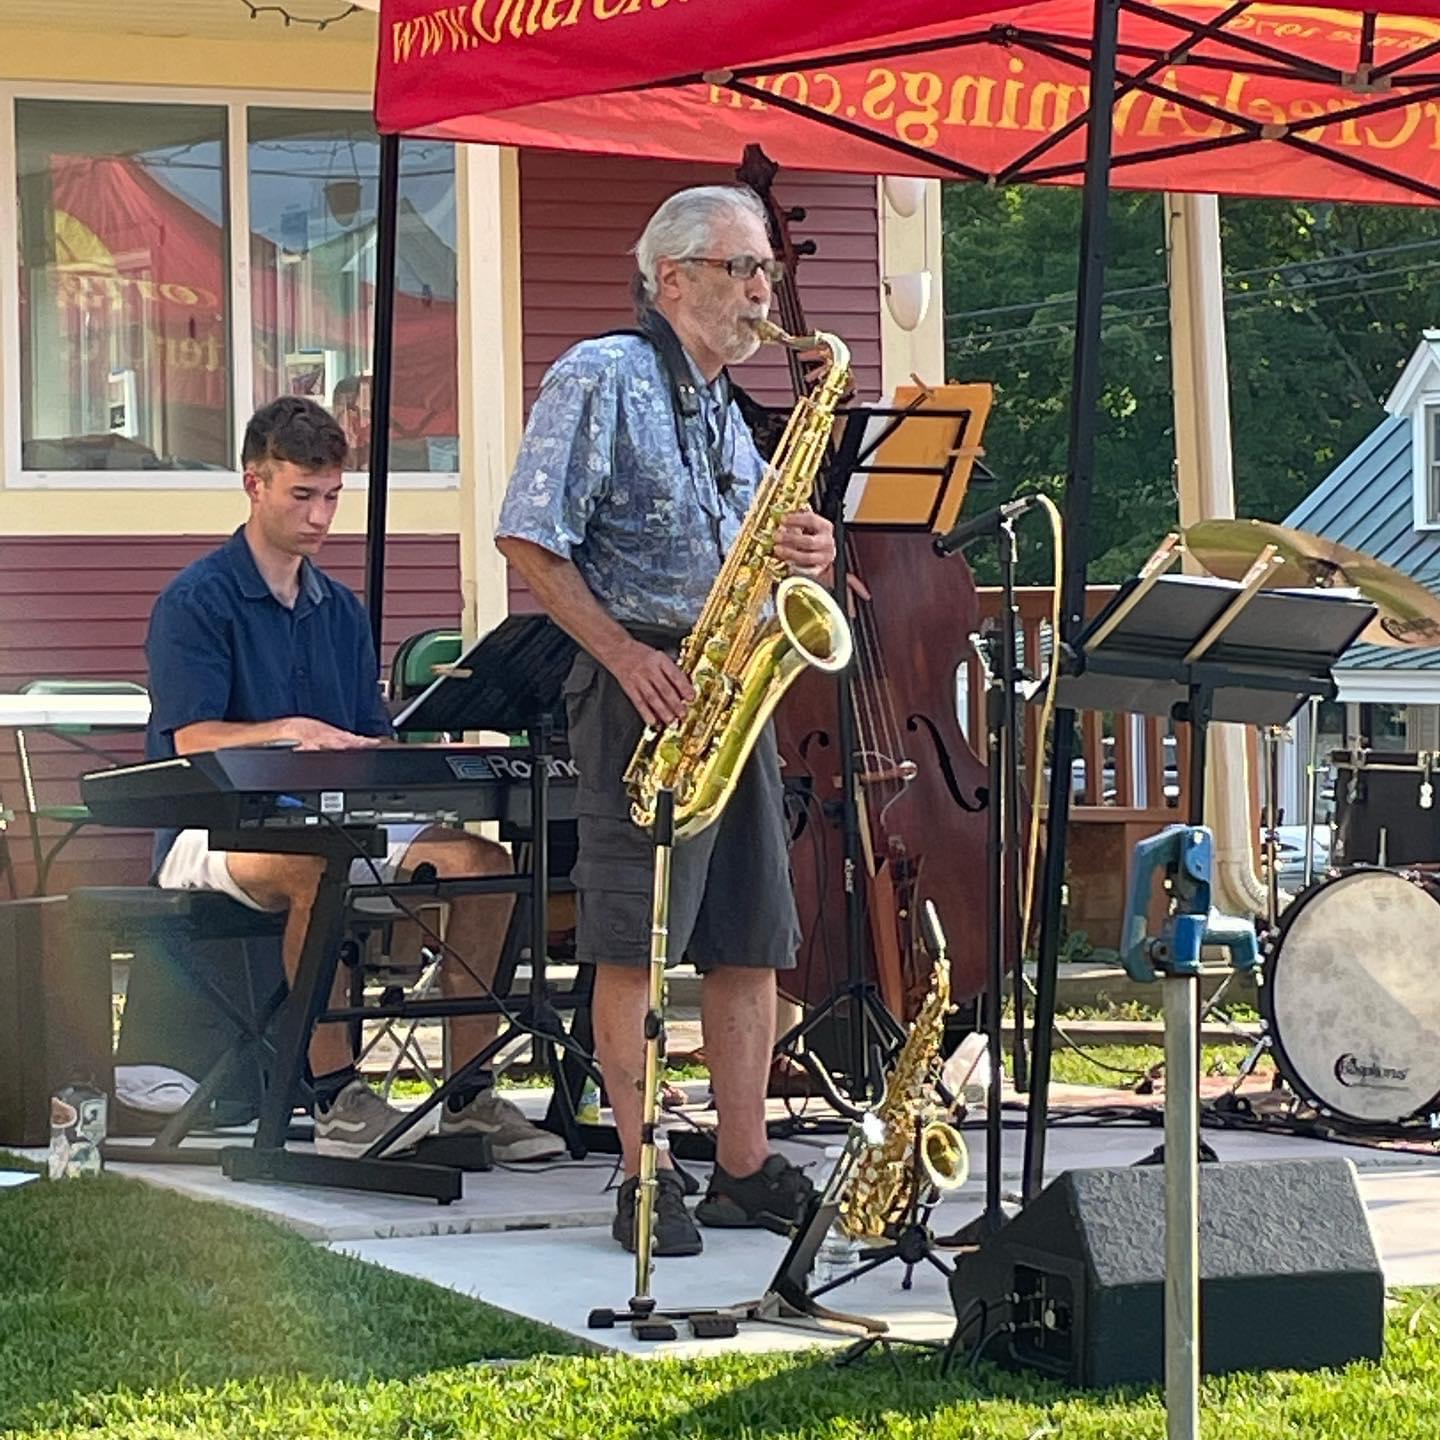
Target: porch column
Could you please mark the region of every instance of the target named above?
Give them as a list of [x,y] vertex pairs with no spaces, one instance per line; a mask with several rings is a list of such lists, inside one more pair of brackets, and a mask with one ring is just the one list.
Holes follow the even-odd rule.
[[[1165,194],[1165,218],[1169,273],[1179,518],[1182,528],[1210,518],[1233,518],[1235,510],[1218,198],[1214,195]],[[1218,909],[1231,914],[1262,914],[1267,906],[1267,895],[1255,871],[1257,834],[1251,807],[1250,744],[1246,726],[1216,723],[1210,730],[1205,817],[1215,836],[1215,898]]]
[[512,148],[462,143],[456,147],[458,266],[458,394],[461,513],[460,541],[463,630],[467,644],[499,623],[507,614],[506,566],[494,543],[498,512],[522,431],[522,347],[518,157]]

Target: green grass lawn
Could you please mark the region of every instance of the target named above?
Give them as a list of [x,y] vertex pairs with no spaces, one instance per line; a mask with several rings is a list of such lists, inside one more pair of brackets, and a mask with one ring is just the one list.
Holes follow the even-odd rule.
[[[928,1357],[879,1358],[840,1372],[822,1355],[743,1357],[723,1350],[700,1362],[651,1362],[594,1354],[562,1335],[450,1293],[323,1251],[261,1219],[107,1176],[94,1181],[38,1182],[0,1196],[0,1431],[19,1437],[267,1437],[343,1437],[349,1440],[739,1440],[850,1440],[883,1436],[901,1440],[1140,1440],[1164,1435],[1163,1403],[1155,1392],[1086,1394],[986,1366],[940,1379]],[[1440,1304],[1424,1292],[1405,1292],[1392,1309],[1387,1359],[1340,1373],[1233,1377],[1206,1385],[1206,1440],[1333,1437],[1337,1440],[1432,1440],[1440,1426]]]

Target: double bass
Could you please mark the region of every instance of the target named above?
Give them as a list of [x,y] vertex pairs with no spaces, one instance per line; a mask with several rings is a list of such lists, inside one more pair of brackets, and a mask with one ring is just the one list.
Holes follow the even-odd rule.
[[[928,531],[846,527],[846,562],[852,580],[849,609],[857,656],[851,676],[857,812],[864,861],[858,882],[866,918],[862,978],[874,984],[892,1015],[908,1024],[930,980],[919,924],[920,901],[934,901],[949,943],[952,999],[963,1008],[982,993],[986,984],[987,767],[965,738],[957,715],[957,671],[979,626],[979,598],[965,561],[935,557]],[[838,739],[839,690],[835,679],[810,670],[796,680],[776,714],[776,724],[791,821],[791,866],[802,933],[797,969],[781,975],[781,990],[801,1004],[816,1005],[844,990],[850,979],[841,767]],[[779,209],[771,189],[777,166],[751,145],[737,174],[765,203],[775,252],[786,264],[775,294],[781,324],[790,334],[809,334],[795,282],[799,259],[814,251],[814,241],[793,242],[788,227],[804,213]],[[788,354],[795,395],[807,390],[803,358]]]

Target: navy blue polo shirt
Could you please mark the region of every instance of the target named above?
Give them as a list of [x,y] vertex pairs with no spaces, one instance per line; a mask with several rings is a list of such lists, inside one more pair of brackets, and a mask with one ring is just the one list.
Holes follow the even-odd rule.
[[[256,566],[242,527],[222,546],[188,566],[163,590],[152,612],[146,642],[151,710],[146,747],[147,759],[173,757],[175,731],[202,721],[261,723],[294,716],[316,719],[357,734],[389,737],[394,733],[379,690],[378,673],[367,615],[354,593],[302,559],[300,592],[292,609],[276,599]],[[157,836],[156,869],[173,842],[174,831]]]

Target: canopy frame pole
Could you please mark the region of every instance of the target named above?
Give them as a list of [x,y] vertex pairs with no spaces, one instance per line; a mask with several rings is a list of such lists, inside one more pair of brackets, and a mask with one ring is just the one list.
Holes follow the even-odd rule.
[[[1100,381],[1100,349],[1109,202],[1109,178],[1113,128],[1113,105],[1094,104],[1087,135],[1086,173],[1082,204],[1066,492],[1064,499],[1064,561],[1061,626],[1050,664],[1061,664],[1065,648],[1074,642],[1084,624]],[[1041,905],[1031,1071],[1021,1198],[1028,1206],[1043,1186],[1059,948],[1076,711],[1062,708],[1055,713]],[[1120,0],[1095,0],[1091,97],[1114,97]]]
[[1402,55],[1373,68],[1370,73],[1371,81],[1387,78],[1400,70],[1427,60],[1440,54],[1440,39],[1406,55]]
[[[1299,79],[1309,79],[1321,84],[1340,86],[1344,83],[1346,73],[1334,67],[1301,59],[1279,47],[1238,34],[1228,34],[1217,37],[1220,43],[1234,50],[1286,66]],[[1208,22],[1201,22],[1177,13],[1158,9],[1142,0],[1122,0],[1122,8],[1139,17],[1183,31],[1195,34],[1208,28]]]
[[[1282,142],[1305,153],[1321,157],[1386,183],[1393,183],[1422,195],[1433,201],[1440,201],[1440,188],[1412,178],[1388,171],[1384,168],[1357,156],[1343,155],[1297,133],[1284,136]],[[1440,97],[1440,86],[1430,90],[1402,92],[1397,104],[1411,104]]]
[[865,142],[911,157],[923,157],[927,165],[945,171],[970,182],[989,183],[991,178],[988,173],[957,160],[924,152],[904,140],[871,130],[858,123],[836,115],[828,115],[789,97],[776,94],[742,80],[732,79],[716,84],[729,91],[851,135]]
[[[997,183],[1011,183],[1011,177],[1019,175],[1031,163],[1050,151],[1084,126],[1096,101],[1092,88],[1091,106],[1061,127],[1051,135],[1044,138],[999,174]],[[1162,53],[1136,75],[1123,77],[1114,94],[1116,100],[1140,83],[1148,80],[1168,66],[1187,59],[1187,52],[1208,35],[1202,34],[1183,42],[1176,49]],[[1217,32],[1248,9],[1252,0],[1238,0],[1204,27],[1205,32]],[[1083,68],[1090,69],[1089,57],[1077,56],[1072,59],[1065,57],[1063,63],[1077,63]],[[1017,43],[1025,47],[1031,38],[1027,33]]]
[[400,154],[400,135],[388,134],[381,136],[377,223],[369,462],[365,570],[365,600],[377,662],[380,656],[383,625],[385,561],[390,447]]

